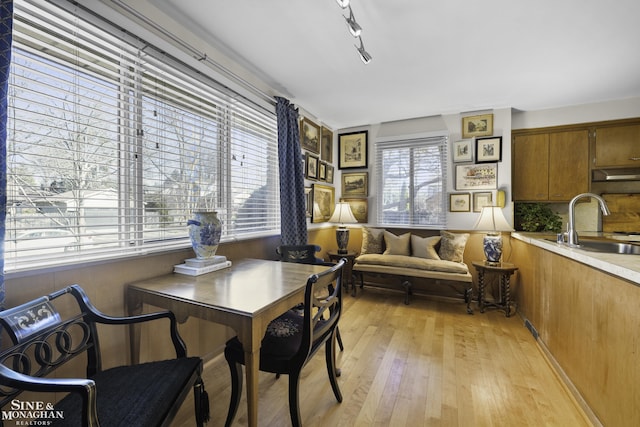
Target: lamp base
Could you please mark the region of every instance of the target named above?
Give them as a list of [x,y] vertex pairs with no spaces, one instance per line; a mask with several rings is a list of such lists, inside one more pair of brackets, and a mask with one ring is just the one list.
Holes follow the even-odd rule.
[[502,238],[500,234],[487,234],[483,240],[483,249],[486,259],[486,265],[499,265],[502,254]]
[[343,254],[347,254],[348,252],[347,248],[349,239],[349,230],[345,227],[338,227],[336,230],[336,239],[338,247],[337,253],[342,255]]

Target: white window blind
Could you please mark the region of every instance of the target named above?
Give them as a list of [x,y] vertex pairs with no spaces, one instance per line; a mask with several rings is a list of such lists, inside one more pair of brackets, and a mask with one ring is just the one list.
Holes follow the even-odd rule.
[[442,136],[415,139],[379,142],[376,145],[376,174],[378,178],[378,192],[377,215],[379,224],[385,226],[408,226],[412,227],[441,229],[446,227],[446,192],[447,138]]
[[68,12],[46,2],[15,1],[12,64],[9,86],[9,113],[7,146],[8,196],[5,250],[6,271],[188,246],[187,222],[194,210],[216,210],[223,224],[222,240],[237,239],[280,230],[279,211],[276,120],[273,112],[267,112],[145,42],[79,8]]

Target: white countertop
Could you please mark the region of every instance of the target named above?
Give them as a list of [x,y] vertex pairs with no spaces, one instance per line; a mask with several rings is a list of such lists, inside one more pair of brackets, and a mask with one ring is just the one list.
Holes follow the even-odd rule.
[[[615,254],[587,251],[570,247],[547,240],[545,239],[554,239],[556,235],[541,233],[514,232],[510,234],[514,238],[541,248],[565,257],[569,258],[605,272],[636,283],[640,286],[640,255],[620,254]],[[579,233],[583,237],[611,237],[600,233]]]

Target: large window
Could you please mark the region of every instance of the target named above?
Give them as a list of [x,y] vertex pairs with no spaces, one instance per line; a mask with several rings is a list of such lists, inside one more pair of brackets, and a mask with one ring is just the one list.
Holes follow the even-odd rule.
[[378,203],[377,208],[378,224],[386,226],[405,226],[441,229],[446,227],[446,168],[447,138],[445,136],[382,142],[376,143],[376,174],[378,178]]
[[195,210],[216,210],[223,223],[223,240],[279,231],[279,216],[276,121],[273,112],[267,112],[146,43],[82,10],[64,11],[48,3],[23,0],[15,3],[14,36],[10,82],[7,160],[8,180],[7,229],[5,244],[5,264],[8,271],[37,266],[188,246],[187,221]]

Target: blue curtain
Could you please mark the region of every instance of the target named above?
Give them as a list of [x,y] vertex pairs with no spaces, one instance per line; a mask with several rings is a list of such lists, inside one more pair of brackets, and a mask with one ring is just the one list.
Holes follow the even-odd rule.
[[8,108],[7,97],[8,99],[8,83],[11,60],[12,26],[13,12],[13,1],[0,0],[0,310],[4,308],[5,298],[4,275],[4,245],[6,210],[7,201],[6,186],[7,182],[6,173],[6,151]]
[[302,245],[307,244],[307,228],[304,187],[304,175],[298,123],[298,112],[288,100],[276,96],[276,105],[278,132],[278,144],[280,187],[281,221],[281,239],[283,245]]

